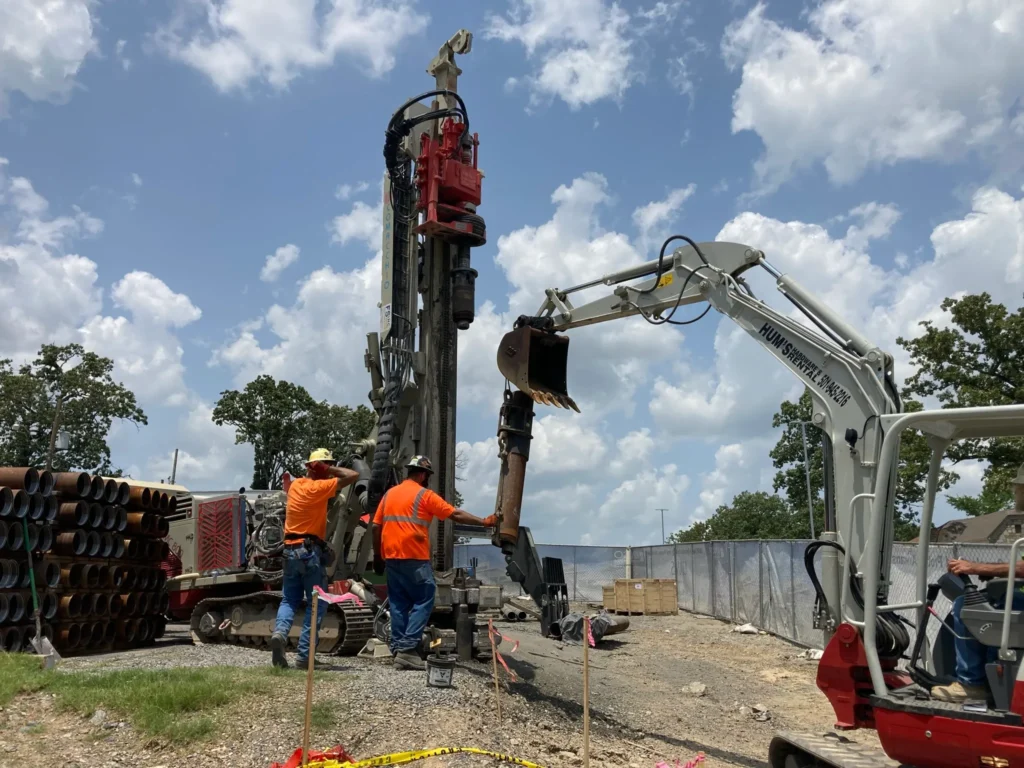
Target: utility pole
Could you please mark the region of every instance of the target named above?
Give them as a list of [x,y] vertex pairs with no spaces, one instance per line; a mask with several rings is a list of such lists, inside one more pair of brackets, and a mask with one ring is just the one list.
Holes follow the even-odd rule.
[[667,540],[665,535],[664,512],[668,510],[665,508],[659,508],[655,511],[659,511],[661,514],[661,524],[662,544],[666,543]]
[[57,446],[57,438],[63,399],[63,391],[56,397],[55,412],[51,429],[48,453],[46,467],[48,471],[52,470],[54,454]]
[[170,481],[171,484],[175,484],[176,478],[176,468],[177,466],[179,449],[175,448],[174,456]]

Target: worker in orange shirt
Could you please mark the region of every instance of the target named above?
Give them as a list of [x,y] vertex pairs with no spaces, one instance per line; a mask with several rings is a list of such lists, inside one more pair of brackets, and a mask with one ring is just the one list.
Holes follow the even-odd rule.
[[[325,540],[329,501],[343,488],[355,483],[359,476],[357,471],[338,467],[329,450],[319,449],[312,452],[306,464],[306,476],[292,480],[287,491],[286,515],[283,552],[284,564],[282,591],[283,597],[278,610],[274,629],[271,636],[272,664],[284,668],[288,666],[285,652],[296,609],[305,600],[306,609],[297,649],[297,665],[301,668],[307,665],[310,643],[311,613],[315,586],[325,587],[325,570],[329,549]],[[317,632],[322,624],[323,613],[318,612]]]
[[387,491],[376,509],[373,526],[374,568],[378,574],[387,573],[388,598],[390,607],[391,648],[397,668],[423,670],[426,665],[419,652],[422,635],[432,612],[436,588],[429,552],[429,526],[433,519],[454,521],[465,525],[492,526],[496,524],[495,515],[482,519],[454,507],[427,487],[432,470],[431,462],[424,456],[414,456],[406,467],[407,479]]

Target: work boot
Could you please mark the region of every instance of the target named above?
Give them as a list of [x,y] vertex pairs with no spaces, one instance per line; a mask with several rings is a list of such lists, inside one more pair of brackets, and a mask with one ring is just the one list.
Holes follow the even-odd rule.
[[286,658],[285,651],[287,644],[287,640],[284,635],[277,633],[272,633],[270,640],[270,645],[272,652],[272,664],[276,667],[285,669],[289,666]]
[[987,701],[988,697],[988,690],[986,686],[972,685],[963,685],[958,681],[946,686],[939,686],[932,688],[931,693],[932,697],[939,701],[957,703],[969,700],[974,700]]
[[400,651],[395,655],[394,664],[398,669],[423,671],[427,668],[425,662],[416,652],[409,650]]

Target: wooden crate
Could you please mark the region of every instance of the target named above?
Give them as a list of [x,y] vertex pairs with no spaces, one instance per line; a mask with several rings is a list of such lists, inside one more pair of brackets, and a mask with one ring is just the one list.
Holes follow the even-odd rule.
[[674,579],[621,579],[615,581],[614,587],[603,587],[604,606],[607,611],[622,614],[670,615],[678,613],[677,585]]

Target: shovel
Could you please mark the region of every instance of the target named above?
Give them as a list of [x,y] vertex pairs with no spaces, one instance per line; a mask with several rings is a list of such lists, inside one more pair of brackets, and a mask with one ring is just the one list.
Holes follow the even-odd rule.
[[39,603],[33,562],[29,539],[27,520],[22,518],[23,531],[25,543],[33,604],[33,612],[35,624],[35,635],[31,639],[31,644],[36,653],[42,657],[42,669],[47,670],[52,669],[57,665],[61,658],[49,639],[43,636]]

